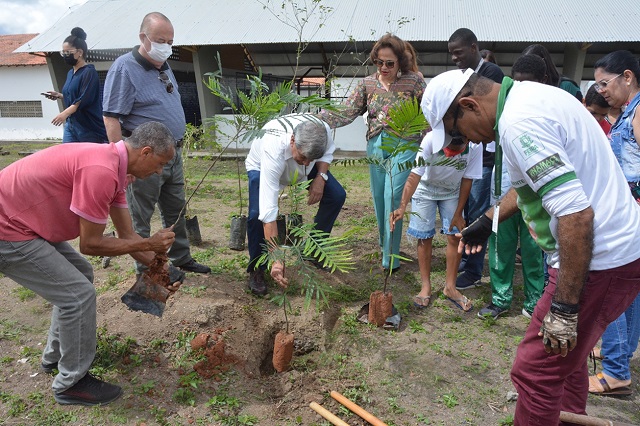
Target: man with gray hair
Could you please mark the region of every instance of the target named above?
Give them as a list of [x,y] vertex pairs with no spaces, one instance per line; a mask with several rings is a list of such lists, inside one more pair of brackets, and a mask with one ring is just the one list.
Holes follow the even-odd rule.
[[[308,203],[310,205],[320,202],[318,211],[314,219],[317,228],[329,234],[346,198],[346,192],[337,180],[328,172],[335,147],[329,128],[325,123],[311,115],[291,114],[268,122],[263,128],[263,135],[253,141],[246,162],[249,190],[248,245],[250,259],[248,267],[249,277],[249,289],[256,295],[265,295],[267,291],[264,275],[265,265],[256,263],[262,252],[262,243],[276,241],[278,234],[276,220],[278,213],[278,198],[280,190],[291,183],[297,171],[298,181],[310,180]],[[279,285],[286,287],[287,281],[284,275],[284,265],[276,261],[271,268],[271,276]]]
[[[163,229],[146,239],[134,232],[124,192],[129,181],[162,173],[163,168],[175,155],[174,140],[168,128],[161,123],[150,122],[137,127],[129,140],[111,144],[79,143],[53,146],[17,161],[0,171],[0,272],[24,287],[33,291],[53,305],[53,310],[47,344],[42,354],[42,369],[48,373],[59,371],[53,382],[54,397],[59,404],[105,405],[121,396],[122,389],[93,377],[88,373],[96,352],[96,292],[93,282],[93,268],[85,256],[113,256],[128,254],[147,266],[157,253],[165,253],[176,239],[172,228]],[[116,228],[117,238],[103,236],[109,216]],[[79,253],[67,242],[79,237]],[[179,287],[177,281],[170,289]]]

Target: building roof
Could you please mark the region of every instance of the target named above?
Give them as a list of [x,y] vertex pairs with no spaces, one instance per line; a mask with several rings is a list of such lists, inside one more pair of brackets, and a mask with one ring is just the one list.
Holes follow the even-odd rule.
[[32,55],[27,53],[13,53],[16,49],[37,35],[38,34],[18,34],[16,35],[0,35],[0,66],[27,66],[46,65],[46,59],[41,56]]
[[145,14],[151,11],[162,12],[171,19],[175,29],[175,46],[243,44],[296,43],[299,38],[316,42],[374,41],[389,31],[408,41],[447,41],[454,29],[461,27],[471,28],[481,41],[508,42],[640,42],[640,32],[631,30],[640,22],[640,2],[626,2],[624,8],[607,8],[604,14],[593,13],[602,9],[602,3],[594,0],[585,0],[579,4],[573,0],[540,0],[533,2],[518,2],[516,7],[513,0],[372,0],[302,0],[295,2],[302,9],[297,18],[309,19],[302,31],[296,31],[295,15],[290,8],[291,3],[278,0],[192,0],[185,2],[170,0],[89,0],[83,5],[71,11],[48,29],[19,48],[17,52],[51,52],[59,50],[62,41],[79,22],[88,35],[88,48],[102,50],[128,48],[137,43],[140,22]]

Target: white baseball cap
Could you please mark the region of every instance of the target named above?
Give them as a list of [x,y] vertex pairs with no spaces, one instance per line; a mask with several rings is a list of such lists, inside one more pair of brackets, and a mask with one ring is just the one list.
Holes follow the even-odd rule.
[[463,71],[459,70],[448,71],[440,74],[433,78],[428,84],[423,95],[421,105],[422,110],[432,130],[432,141],[434,152],[437,152],[444,147],[448,146],[452,140],[451,136],[446,133],[443,121],[443,117],[474,71],[470,68]]

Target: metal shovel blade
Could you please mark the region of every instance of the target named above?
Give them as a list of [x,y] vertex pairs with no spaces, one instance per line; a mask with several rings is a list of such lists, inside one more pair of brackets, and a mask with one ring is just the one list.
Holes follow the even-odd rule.
[[143,273],[135,283],[121,298],[122,302],[130,309],[134,311],[139,311],[161,317],[165,307],[165,303],[171,292],[161,284],[154,281],[147,273]]

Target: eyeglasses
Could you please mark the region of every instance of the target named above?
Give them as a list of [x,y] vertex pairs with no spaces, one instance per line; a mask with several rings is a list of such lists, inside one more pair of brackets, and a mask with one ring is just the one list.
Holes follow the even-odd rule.
[[389,60],[385,60],[385,61],[378,59],[374,59],[373,62],[378,68],[380,68],[384,65],[386,65],[387,68],[392,68],[395,66],[396,62],[397,61]]
[[624,74],[622,73],[619,74],[613,77],[608,80],[603,80],[598,83],[597,81],[594,85],[595,90],[599,92],[606,89],[608,85],[608,84],[620,76]]
[[166,89],[167,93],[172,93],[174,89],[173,83],[171,81],[169,77],[165,72],[166,71],[160,71],[158,78],[160,80],[165,84]]
[[75,54],[77,51],[75,48],[74,50],[70,50],[68,51],[62,50],[59,52],[62,57]]

